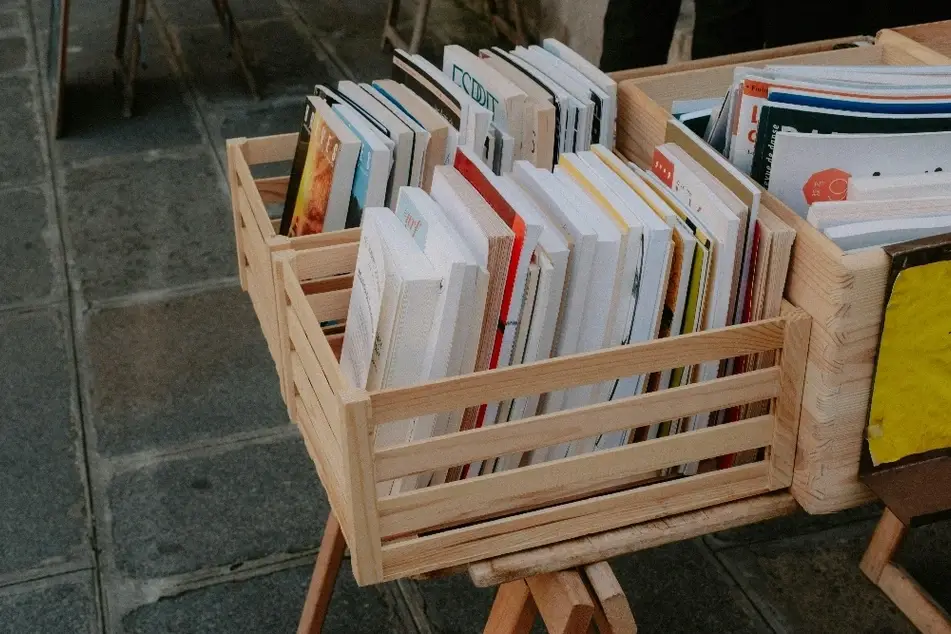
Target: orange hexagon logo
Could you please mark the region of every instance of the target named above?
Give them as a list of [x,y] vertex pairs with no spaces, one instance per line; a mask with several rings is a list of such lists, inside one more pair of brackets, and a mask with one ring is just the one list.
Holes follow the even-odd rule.
[[807,180],[802,189],[803,194],[808,204],[821,201],[845,200],[847,196],[850,174],[838,168],[829,168],[815,173]]

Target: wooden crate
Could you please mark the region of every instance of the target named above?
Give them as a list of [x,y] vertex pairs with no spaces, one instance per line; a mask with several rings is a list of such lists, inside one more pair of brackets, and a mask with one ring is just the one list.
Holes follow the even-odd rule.
[[[356,245],[342,244],[312,250],[278,253],[279,326],[290,416],[298,424],[349,545],[355,578],[363,585],[434,571],[788,488],[792,481],[800,403],[811,318],[788,305],[782,318],[451,378],[409,387],[370,392],[350,387],[338,363],[342,334],[326,336],[320,323],[346,317],[350,290],[325,274],[339,271],[341,263],[355,265]],[[778,366],[674,389],[380,449],[374,447],[375,427],[389,422],[626,376],[771,350],[782,351]],[[392,495],[378,496],[376,483],[647,424],[765,399],[773,402],[769,415],[574,457]],[[685,477],[655,478],[665,468],[765,446],[765,461]]]
[[[812,329],[793,486],[792,491],[798,502],[810,513],[826,513],[852,507],[871,499],[871,494],[856,478],[869,400],[874,359],[878,345],[888,263],[881,249],[847,255],[773,196],[764,193],[763,204],[797,230],[786,291],[787,299],[810,314],[816,320]],[[663,143],[672,100],[724,95],[732,80],[734,65],[629,80],[619,83],[618,151],[642,166],[648,165],[655,145]],[[773,61],[808,64],[872,64],[905,65],[947,63],[951,61],[892,31],[882,31],[873,46],[799,55],[775,60],[762,60],[745,65],[758,66]]]
[[909,38],[935,52],[942,55],[951,56],[951,20],[941,21],[897,28],[893,31]]
[[249,139],[245,138],[230,139],[227,143],[228,177],[231,192],[239,275],[242,289],[249,293],[270,351],[277,366],[283,395],[286,379],[280,371],[280,347],[278,335],[274,268],[276,253],[353,242],[359,238],[359,229],[292,238],[277,234],[280,220],[269,218],[267,204],[283,206],[287,190],[288,176],[255,179],[252,175],[251,167],[293,160],[298,134],[287,134]]

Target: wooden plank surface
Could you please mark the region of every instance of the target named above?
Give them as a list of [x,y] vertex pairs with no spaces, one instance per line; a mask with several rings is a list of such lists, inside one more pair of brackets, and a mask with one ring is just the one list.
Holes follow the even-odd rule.
[[245,159],[249,165],[254,165],[293,160],[296,149],[298,132],[252,138],[248,138],[244,148]]
[[525,579],[549,634],[587,634],[595,608],[593,599],[587,590],[578,571],[571,570],[534,576]]
[[307,295],[307,300],[312,309],[317,320],[322,323],[326,321],[346,319],[351,295],[351,289],[347,288],[339,290],[323,293],[316,295]]
[[951,61],[947,56],[905,35],[894,30],[884,29],[877,34],[877,42],[885,47],[885,58],[888,63],[894,65],[913,65],[917,64],[936,65],[948,65]]
[[464,432],[449,434],[412,443],[376,450],[375,457],[378,481],[387,481],[403,476],[457,466],[500,455],[553,445],[623,429],[643,427],[658,422],[779,396],[779,368],[769,368],[738,375],[580,408],[503,423]]
[[528,509],[616,486],[626,480],[634,481],[659,470],[732,453],[764,447],[769,443],[773,435],[775,421],[772,414],[633,444],[616,448],[425,488],[379,499],[381,533],[386,536],[415,532]]
[[770,484],[772,489],[788,488],[792,483],[798,436],[802,396],[812,320],[804,311],[793,308],[788,303],[783,307],[787,322],[785,336],[780,362],[781,378],[781,389],[776,401],[775,415],[776,423],[769,450],[770,470]]
[[951,616],[906,572],[894,564],[889,563],[884,569],[878,584],[881,589],[909,619],[922,634],[951,634]]
[[886,508],[882,517],[876,527],[871,540],[861,560],[860,569],[873,583],[879,584],[882,573],[897,551],[907,531],[906,527],[893,512]]
[[951,56],[951,20],[941,21],[896,28],[893,30],[914,40],[941,54]]
[[[359,242],[345,241],[303,250],[297,252],[297,269],[298,279],[302,281],[319,279],[339,275],[348,275],[354,273],[359,245]],[[293,238],[295,250],[303,246],[299,243],[310,236],[303,236],[299,238]],[[333,236],[344,240],[347,236]]]
[[785,322],[781,317],[748,324],[616,347],[592,352],[565,356],[527,364],[443,379],[416,386],[371,392],[375,424],[419,415],[454,410],[491,401],[501,401],[520,396],[591,384],[615,378],[704,362],[748,355],[781,347]]
[[602,615],[604,622],[599,624],[599,634],[637,634],[637,628],[634,616],[629,603],[609,564],[603,560],[596,563],[587,565],[583,569],[585,575],[600,608],[595,617]]
[[530,634],[537,615],[537,609],[528,586],[523,578],[499,585],[488,619],[484,629],[484,634]]
[[286,198],[289,180],[289,176],[280,176],[276,177],[272,177],[255,179],[255,183],[263,201],[267,204],[283,204]]
[[784,491],[755,497],[639,524],[542,547],[517,552],[470,564],[469,577],[476,587],[492,587],[514,579],[575,567],[666,544],[794,513],[798,506],[793,497]]
[[331,511],[328,516],[307,595],[297,630],[297,634],[320,634],[334,588],[337,576],[343,559],[346,543],[338,521]]
[[388,580],[454,566],[618,528],[766,493],[768,489],[766,465],[760,462],[573,502],[412,539],[388,543],[383,547],[384,577]]

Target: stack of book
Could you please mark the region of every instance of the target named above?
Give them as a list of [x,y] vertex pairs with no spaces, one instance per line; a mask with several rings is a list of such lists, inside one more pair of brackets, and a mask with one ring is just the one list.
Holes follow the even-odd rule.
[[775,65],[757,69],[740,67],[734,70],[734,83],[719,106],[700,100],[693,111],[678,115],[695,125],[707,115],[704,137],[739,169],[748,174],[846,252],[883,246],[951,231],[951,112],[951,66],[797,66]]
[[571,49],[551,38],[541,46],[519,47],[509,52],[496,47],[474,54],[459,46],[445,46],[442,70],[423,57],[397,50],[393,58],[391,78],[363,84],[342,80],[335,88],[319,85],[307,100],[279,233],[294,236],[359,226],[364,209],[381,206],[395,207],[402,186],[430,189],[437,166],[454,164],[457,148],[465,148],[498,175],[512,172],[517,159],[551,171],[562,154],[589,150],[594,143],[613,149],[617,98],[616,83]]
[[[649,172],[619,159],[606,145],[595,143],[577,152],[559,152],[554,169],[526,158],[514,161],[512,172],[496,175],[480,149],[458,143],[449,165],[435,165],[425,187],[403,187],[396,191],[392,208],[369,207],[362,212],[362,230],[341,358],[342,371],[356,387],[375,390],[720,327],[778,315],[795,232],[760,205],[760,189],[683,125],[676,141],[659,146]],[[634,376],[452,412],[387,423],[378,429],[377,446],[387,446],[672,388],[770,364],[772,359],[758,358],[680,368],[648,376]],[[738,419],[752,413],[740,410],[701,414],[634,432],[616,432],[378,485],[382,495],[610,448]],[[689,463],[678,470],[692,474],[699,466]],[[734,465],[737,457],[728,456],[720,462]]]

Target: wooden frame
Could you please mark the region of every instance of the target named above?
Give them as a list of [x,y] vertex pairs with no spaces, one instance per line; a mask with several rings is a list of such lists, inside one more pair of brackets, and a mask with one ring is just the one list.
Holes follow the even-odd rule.
[[293,160],[298,134],[291,133],[250,139],[240,138],[227,140],[227,169],[231,194],[239,277],[242,289],[249,293],[270,351],[277,364],[283,394],[285,376],[281,373],[280,356],[280,344],[278,339],[274,265],[276,254],[285,251],[353,242],[358,239],[359,231],[346,231],[291,238],[277,234],[280,220],[269,218],[267,204],[277,204],[283,206],[287,190],[288,177],[254,178],[251,167]]
[[891,561],[907,532],[907,528],[890,510],[886,508],[860,564],[861,570],[873,583],[881,589],[923,634],[951,634],[951,618],[917,582],[903,569]]
[[[329,282],[327,275],[352,273],[358,244],[350,242],[303,251],[278,253],[278,327],[289,417],[298,423],[349,546],[356,580],[362,585],[416,575],[788,488],[792,481],[806,349],[811,321],[803,312],[789,306],[782,318],[440,380],[410,387],[369,392],[350,387],[337,362],[342,334],[326,336],[320,322],[346,319],[349,291]],[[669,390],[380,449],[373,447],[376,426],[427,414],[712,360],[723,359],[771,350],[782,350],[781,362],[775,367]],[[588,454],[387,496],[377,496],[377,483],[502,455],[742,404],[769,400],[774,404],[769,415]],[[741,451],[766,447],[765,461],[692,476],[654,480],[663,469]]]
[[[857,477],[869,399],[874,359],[878,344],[888,264],[884,251],[876,250],[847,255],[798,215],[771,195],[764,193],[763,204],[797,231],[785,296],[815,319],[810,342],[792,493],[809,513],[833,512],[868,502],[873,497]],[[732,80],[734,64],[626,80],[619,83],[618,151],[643,166],[649,163],[654,147],[664,142],[670,105],[674,99],[688,99],[724,94]],[[796,64],[877,64],[900,65],[951,63],[947,59],[895,32],[884,30],[878,35],[875,45],[748,62],[744,65],[757,66],[774,61]]]

